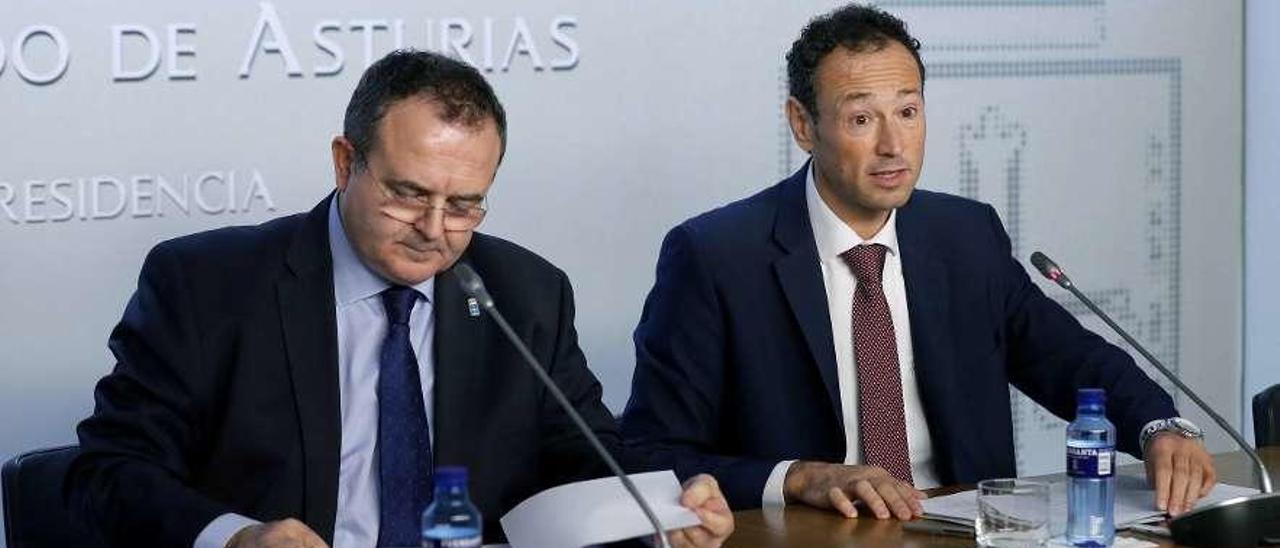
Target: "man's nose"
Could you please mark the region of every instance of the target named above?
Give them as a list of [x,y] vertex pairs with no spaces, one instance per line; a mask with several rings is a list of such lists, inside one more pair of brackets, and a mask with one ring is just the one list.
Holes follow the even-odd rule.
[[413,226],[428,239],[434,239],[442,237],[444,230],[444,211],[442,207],[428,206]]
[[903,141],[902,128],[891,119],[882,124],[877,135],[876,152],[879,156],[896,157],[902,154]]

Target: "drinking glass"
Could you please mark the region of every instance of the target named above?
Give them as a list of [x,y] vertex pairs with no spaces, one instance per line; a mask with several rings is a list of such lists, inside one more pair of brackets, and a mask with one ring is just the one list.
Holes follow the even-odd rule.
[[1050,483],[1020,479],[990,479],[978,482],[977,493],[978,512],[975,521],[975,530],[978,544],[982,546],[999,547],[1015,547],[1044,546],[1049,538],[1049,517]]

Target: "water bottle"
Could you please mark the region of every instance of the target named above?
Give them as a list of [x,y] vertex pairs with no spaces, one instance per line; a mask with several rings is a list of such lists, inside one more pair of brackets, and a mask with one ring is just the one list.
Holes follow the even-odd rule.
[[1115,426],[1105,417],[1105,390],[1087,388],[1079,390],[1076,419],[1067,426],[1068,512],[1067,539],[1073,546],[1098,547],[1111,545],[1115,536],[1114,515],[1115,483]]
[[482,544],[482,518],[478,510],[471,502],[467,491],[468,475],[465,467],[441,467],[436,469],[434,478],[436,487],[433,501],[422,514],[421,527],[421,546],[425,548],[480,548]]

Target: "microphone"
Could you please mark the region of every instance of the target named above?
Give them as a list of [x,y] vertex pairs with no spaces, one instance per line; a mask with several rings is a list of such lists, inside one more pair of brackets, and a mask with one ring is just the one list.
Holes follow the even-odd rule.
[[620,481],[639,506],[655,530],[662,548],[671,548],[665,533],[665,529],[634,484],[603,445],[521,339],[517,335],[496,307],[481,278],[467,263],[457,263],[452,269],[464,293],[476,300],[480,307],[484,309],[498,325],[505,335],[590,443],[601,458]]
[[1176,543],[1194,546],[1252,546],[1264,542],[1280,540],[1280,494],[1273,492],[1270,476],[1261,458],[1236,430],[1142,345],[1117,324],[1090,299],[1080,291],[1060,267],[1043,253],[1036,251],[1030,257],[1031,264],[1045,277],[1070,292],[1143,356],[1146,360],[1190,398],[1230,436],[1252,461],[1260,482],[1261,494],[1231,499],[1196,509],[1170,520],[1169,527]]

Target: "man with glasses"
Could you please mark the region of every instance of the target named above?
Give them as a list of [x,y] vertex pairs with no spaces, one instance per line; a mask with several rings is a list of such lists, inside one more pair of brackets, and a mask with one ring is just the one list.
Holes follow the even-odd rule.
[[[331,145],[337,190],[311,211],[255,226],[215,230],[162,243],[147,256],[136,291],[109,343],[118,365],[97,387],[95,413],[78,427],[83,452],[70,471],[73,506],[112,544],[122,546],[418,546],[421,511],[431,501],[434,465],[463,465],[470,469],[470,495],[485,517],[485,541],[502,540],[498,517],[527,497],[555,484],[607,475],[608,470],[499,331],[462,292],[449,269],[462,260],[483,275],[511,323],[608,448],[626,465],[616,426],[577,344],[570,284],[562,271],[517,245],[473,231],[486,214],[485,199],[505,149],[505,111],[475,68],[432,53],[403,51],[390,54],[366,70],[347,108],[343,133]],[[698,512],[703,525],[672,534],[675,546],[718,546],[732,529],[732,517],[714,480],[705,475],[688,482],[681,502]]]

